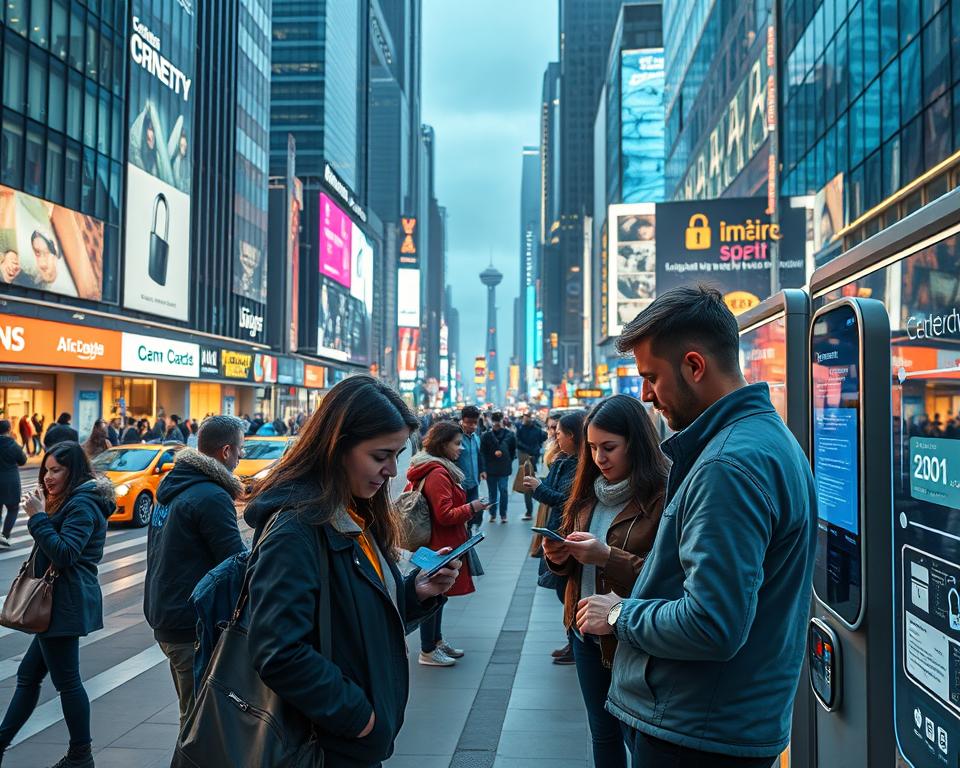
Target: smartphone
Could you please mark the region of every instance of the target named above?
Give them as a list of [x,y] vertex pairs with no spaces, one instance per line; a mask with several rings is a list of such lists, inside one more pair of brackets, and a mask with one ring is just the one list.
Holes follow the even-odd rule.
[[461,557],[478,544],[485,538],[485,534],[481,531],[450,552],[442,555],[426,547],[419,548],[411,557],[411,563],[421,568],[429,578],[434,575],[450,562]]
[[551,529],[543,527],[532,527],[531,530],[535,533],[542,535],[544,537],[557,542],[566,543],[566,539]]

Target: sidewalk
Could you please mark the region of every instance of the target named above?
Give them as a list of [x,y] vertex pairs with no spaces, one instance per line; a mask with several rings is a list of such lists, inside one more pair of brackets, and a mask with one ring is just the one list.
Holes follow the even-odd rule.
[[409,636],[411,689],[405,724],[397,741],[395,754],[385,765],[390,768],[589,768],[592,764],[589,733],[574,666],[554,666],[549,652],[563,644],[562,608],[553,591],[536,587],[537,561],[527,556],[530,539],[529,523],[519,521],[523,511],[522,497],[511,493],[508,525],[483,523],[487,538],[477,548],[486,574],[476,580],[477,590],[473,595],[451,598],[443,612],[443,637],[467,653],[453,668],[431,668],[418,665],[419,634]]

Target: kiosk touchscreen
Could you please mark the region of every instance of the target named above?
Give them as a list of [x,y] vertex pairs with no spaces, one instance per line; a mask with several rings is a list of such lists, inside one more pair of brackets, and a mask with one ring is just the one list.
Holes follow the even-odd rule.
[[814,589],[819,601],[851,628],[859,625],[863,607],[863,562],[860,511],[860,394],[861,356],[859,318],[853,305],[844,305],[816,319],[811,349],[813,410],[811,441],[814,474],[818,500],[818,533],[814,575]]

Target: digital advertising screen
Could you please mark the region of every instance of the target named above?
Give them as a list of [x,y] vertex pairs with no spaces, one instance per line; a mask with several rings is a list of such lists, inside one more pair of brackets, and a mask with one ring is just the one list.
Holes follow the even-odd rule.
[[768,384],[772,403],[783,420],[787,422],[787,410],[786,321],[784,317],[779,317],[742,333],[740,337],[740,357],[741,369],[748,384],[764,382]]
[[420,333],[420,328],[398,328],[398,359],[399,379],[404,382],[416,382],[418,361]]
[[621,53],[621,127],[622,199],[624,203],[658,202],[663,199],[665,187],[664,94],[665,88],[664,52],[662,48],[627,50]]
[[420,315],[420,270],[400,268],[397,275],[397,286],[398,326],[419,328],[421,320]]
[[624,326],[651,303],[656,296],[657,288],[656,259],[657,251],[657,226],[656,209],[653,204],[641,204],[621,205],[609,205],[608,218],[611,226],[607,275],[608,312],[607,325],[610,336],[618,335]]
[[96,301],[102,300],[103,279],[104,224],[97,219],[13,189],[0,186],[0,285],[13,285]]
[[124,306],[182,320],[189,319],[190,237],[194,131],[194,85],[196,22],[194,7],[191,2],[159,3],[131,0],[131,25],[128,43],[129,63],[129,133],[126,193]]
[[319,267],[320,274],[349,289],[351,285],[351,261],[353,221],[326,193],[321,192],[319,197],[320,223],[320,244]]
[[815,318],[811,342],[812,410],[811,448],[818,507],[818,531],[814,575],[814,589],[818,599],[850,626],[857,625],[862,613],[863,561],[861,536],[860,451],[860,432],[861,342],[858,316],[850,305],[842,305]]

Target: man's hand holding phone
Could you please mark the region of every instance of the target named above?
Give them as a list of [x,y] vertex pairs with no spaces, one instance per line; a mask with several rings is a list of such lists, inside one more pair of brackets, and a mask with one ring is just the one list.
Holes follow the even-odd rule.
[[475,513],[481,512],[493,506],[486,498],[480,498],[471,501],[470,503],[472,511]]

